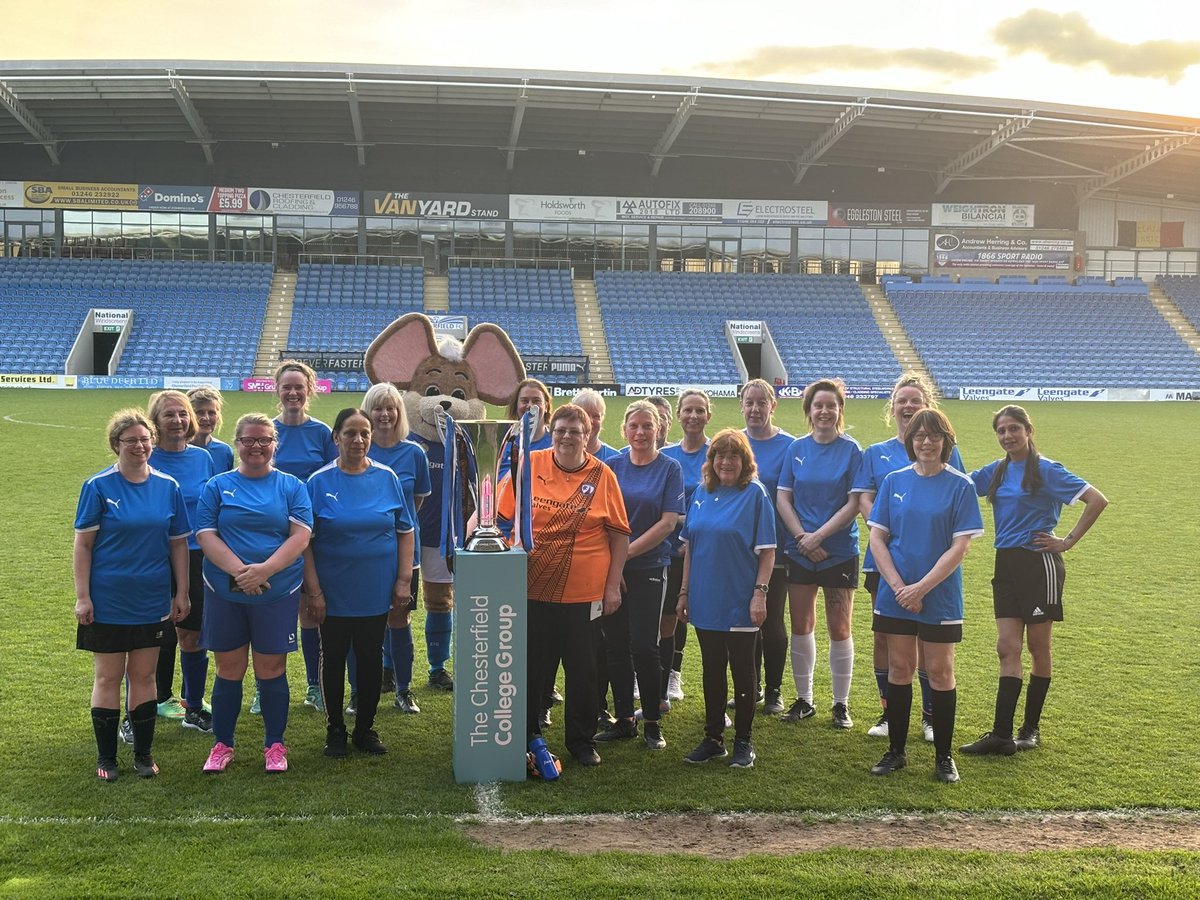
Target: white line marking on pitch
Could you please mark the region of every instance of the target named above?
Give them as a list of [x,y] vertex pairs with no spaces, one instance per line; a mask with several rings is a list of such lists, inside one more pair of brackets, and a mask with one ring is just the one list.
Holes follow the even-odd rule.
[[11,415],[4,415],[3,420],[16,424],[44,427],[85,430],[95,430],[90,426],[78,426],[53,423],[36,422],[18,419]]
[[500,787],[498,783],[476,784],[472,792],[477,808],[479,817],[488,822],[496,822],[507,818],[500,794]]

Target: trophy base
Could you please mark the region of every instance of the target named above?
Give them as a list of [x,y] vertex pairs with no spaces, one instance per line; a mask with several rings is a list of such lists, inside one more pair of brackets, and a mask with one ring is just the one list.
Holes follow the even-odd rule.
[[464,549],[471,552],[482,552],[486,553],[499,552],[505,552],[511,549],[501,533],[497,529],[491,528],[485,529],[481,528],[476,530],[468,539],[465,544]]

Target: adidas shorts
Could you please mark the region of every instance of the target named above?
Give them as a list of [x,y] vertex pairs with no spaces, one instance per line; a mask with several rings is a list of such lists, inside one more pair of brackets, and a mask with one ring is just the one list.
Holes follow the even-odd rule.
[[824,588],[840,588],[855,589],[858,585],[858,568],[859,558],[855,556],[845,561],[825,569],[815,570],[788,558],[787,563],[787,580],[788,584],[807,585],[814,585]]
[[1061,553],[1031,551],[1023,548],[1008,548],[996,550],[994,574],[992,582],[995,618],[1017,618],[1029,624],[1063,620],[1062,596],[1065,579],[1065,569]]

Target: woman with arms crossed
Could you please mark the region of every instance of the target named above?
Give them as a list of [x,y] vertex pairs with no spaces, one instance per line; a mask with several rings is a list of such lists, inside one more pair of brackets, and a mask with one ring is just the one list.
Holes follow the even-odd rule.
[[160,772],[151,755],[157,709],[155,671],[159,650],[172,624],[185,618],[188,610],[188,556],[186,539],[190,531],[183,495],[175,480],[152,469],[148,462],[155,437],[153,422],[141,410],[127,409],[114,414],[107,427],[109,445],[118,462],[87,480],[81,491],[74,527],[73,572],[76,596],[77,648],[94,654],[94,681],[91,699],[91,715],[97,747],[96,777],[106,782],[118,779],[117,747],[121,682],[127,679],[127,707],[130,711],[135,773],[151,778]]
[[971,540],[983,533],[982,519],[971,478],[946,464],[955,442],[955,431],[942,411],[926,409],[911,418],[904,441],[912,465],[885,476],[870,514],[871,548],[882,580],[874,606],[873,630],[886,635],[889,664],[887,706],[889,749],[870,774],[884,776],[907,766],[906,745],[912,701],[912,679],[917,663],[917,640],[923,641],[932,694],[932,714],[937,778],[945,784],[959,781],[959,775],[951,753],[956,705],[955,645],[961,641],[964,609],[961,564]]
[[[994,514],[996,557],[992,584],[1000,673],[992,730],[959,750],[965,753],[1006,755],[1040,746],[1040,715],[1050,683],[1052,667],[1051,641],[1053,623],[1063,621],[1062,595],[1065,576],[1063,553],[1077,545],[1109,503],[1103,494],[1060,464],[1040,455],[1033,441],[1034,428],[1027,412],[1021,406],[1008,405],[997,412],[991,422],[1005,457],[971,473],[979,496],[986,496]],[[1022,637],[1028,644],[1032,665],[1023,723],[1014,742],[1013,729],[1015,710],[1022,687]],[[1083,514],[1064,538],[1054,536],[1063,506],[1080,502],[1084,504]]]

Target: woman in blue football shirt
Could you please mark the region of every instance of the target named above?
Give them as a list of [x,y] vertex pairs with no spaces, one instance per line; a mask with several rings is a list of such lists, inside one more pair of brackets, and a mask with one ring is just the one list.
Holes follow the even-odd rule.
[[752,768],[756,757],[751,741],[756,702],[754,653],[757,633],[767,614],[768,579],[773,567],[777,543],[774,506],[764,486],[755,477],[755,461],[745,434],[727,428],[716,435],[710,445],[703,470],[703,483],[697,488],[688,509],[681,537],[685,544],[684,572],[676,614],[694,627],[701,651],[705,708],[705,738],[685,759],[694,765],[727,755],[723,738],[728,691],[727,668],[733,677],[735,742],[731,767]]
[[[1041,456],[1033,441],[1034,428],[1026,410],[1013,404],[997,411],[991,422],[1005,456],[971,474],[978,494],[987,498],[994,514],[996,555],[992,585],[1000,672],[993,727],[978,740],[960,748],[964,753],[1006,755],[1039,747],[1041,713],[1052,675],[1052,624],[1063,619],[1062,594],[1065,577],[1063,554],[1076,545],[1098,519],[1108,502],[1102,493],[1059,463]],[[1027,642],[1032,660],[1023,724],[1013,740],[1014,712],[1022,689],[1022,644]],[[1085,508],[1074,526],[1061,539],[1054,534],[1063,506],[1082,502]]]
[[347,731],[342,707],[347,656],[353,646],[357,660],[356,721],[351,743],[370,755],[388,752],[373,727],[382,685],[381,647],[389,611],[407,608],[411,595],[411,578],[414,547],[414,523],[399,480],[391,469],[368,458],[372,429],[369,415],[353,407],[339,412],[332,431],[339,453],[337,460],[314,473],[306,483],[313,511],[314,534],[305,554],[305,588],[321,631],[321,673],[327,719],[326,757],[341,758],[347,754]]
[[236,466],[232,447],[215,437],[222,424],[222,413],[223,399],[219,390],[208,386],[202,386],[188,390],[187,394],[196,416],[197,431],[191,440],[192,444],[205,450],[212,456],[216,473],[232,470]]
[[797,698],[783,720],[795,723],[814,715],[813,678],[816,657],[815,608],[818,589],[823,590],[829,641],[829,664],[832,682],[832,725],[838,729],[852,728],[848,707],[854,660],[852,629],[853,594],[858,582],[858,496],[850,491],[863,454],[858,443],[844,433],[845,390],[840,382],[823,378],[806,386],[802,403],[811,431],[791,444],[779,479],[777,508],[788,534],[786,545],[787,576],[791,623],[791,659]]
[[937,779],[947,783],[960,780],[951,752],[957,696],[954,669],[955,645],[961,641],[964,610],[961,564],[971,540],[984,532],[973,484],[968,476],[947,465],[955,440],[954,430],[942,411],[926,409],[913,416],[905,436],[905,449],[913,464],[884,477],[870,515],[870,545],[882,580],[874,606],[873,631],[886,634],[889,662],[887,709],[890,748],[870,772],[874,775],[887,775],[907,765],[906,745],[912,701],[912,680],[917,664],[917,641],[923,641],[932,695],[932,713]]
[[74,524],[73,572],[76,598],[77,648],[94,653],[94,679],[90,709],[97,746],[97,777],[106,782],[118,778],[117,751],[121,683],[127,680],[127,707],[130,712],[135,772],[142,777],[152,777],[160,771],[151,756],[157,709],[155,671],[160,646],[188,610],[188,565],[187,540],[190,530],[184,498],[176,481],[148,465],[156,433],[152,422],[142,410],[126,409],[114,414],[107,427],[109,446],[117,457],[116,463],[84,482]]
[[284,772],[288,767],[284,733],[288,719],[289,689],[286,674],[287,654],[296,649],[296,626],[303,575],[303,554],[312,532],[312,512],[307,490],[299,478],[274,468],[275,423],[261,413],[248,413],[237,420],[235,443],[239,456],[239,468],[213,477],[205,486],[197,510],[197,530],[204,555],[205,613],[202,625],[202,645],[214,653],[217,668],[211,698],[214,746],[203,768],[205,772],[223,772],[234,756],[234,734],[242,698],[242,682],[253,650],[253,664],[264,727],[264,755],[267,772]]

